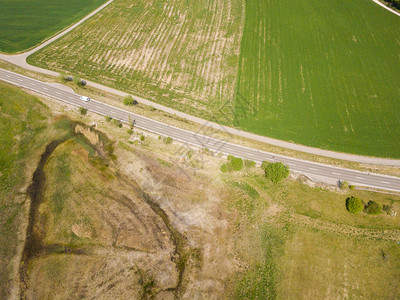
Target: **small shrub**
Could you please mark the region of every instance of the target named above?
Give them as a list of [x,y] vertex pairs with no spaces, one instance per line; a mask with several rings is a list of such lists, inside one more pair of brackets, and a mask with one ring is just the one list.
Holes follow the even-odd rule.
[[256,165],[255,161],[248,160],[244,160],[244,164],[246,168],[251,168],[255,166]]
[[86,115],[87,113],[87,109],[82,107],[79,107],[79,111],[81,115]]
[[120,128],[122,128],[123,124],[122,126],[122,123],[119,122],[117,126]]
[[264,161],[262,164],[262,168],[265,172],[265,176],[272,181],[272,182],[277,183],[281,181],[286,178],[289,174],[289,170],[287,166],[280,162],[275,163],[271,163]]
[[243,167],[243,162],[242,158],[234,157],[232,157],[230,161],[230,164],[233,170],[236,171],[240,171]]
[[133,130],[132,129],[128,129],[127,132],[130,136],[131,135],[133,134]]
[[157,109],[152,106],[150,106],[150,111],[157,111],[155,110]]
[[222,165],[221,164],[220,170],[222,173],[226,173],[227,171],[227,167],[226,163]]
[[59,79],[62,81],[65,81],[67,77],[64,73],[60,73],[59,75]]
[[130,95],[129,95],[123,98],[123,104],[127,106],[137,105],[139,103]]
[[144,141],[145,140],[145,136],[141,135],[140,138],[141,141]]
[[339,184],[340,189],[345,190],[349,188],[349,183],[346,181],[340,181]]
[[351,196],[346,199],[346,208],[350,213],[354,213],[355,214],[359,212],[363,209],[363,205],[361,200],[359,198]]
[[387,204],[383,205],[382,209],[387,215],[391,215],[393,212],[393,205],[391,204]]
[[109,122],[113,119],[109,116],[105,116],[105,120],[108,122]]
[[355,188],[355,186],[353,185],[349,185],[349,189],[352,190],[356,189]]
[[161,140],[161,136],[158,136],[158,139]]
[[364,208],[367,213],[367,214],[376,215],[381,214],[382,212],[382,205],[378,203],[373,201],[369,201],[365,208]]
[[163,139],[164,143],[167,144],[172,144],[173,140],[171,137],[167,137]]

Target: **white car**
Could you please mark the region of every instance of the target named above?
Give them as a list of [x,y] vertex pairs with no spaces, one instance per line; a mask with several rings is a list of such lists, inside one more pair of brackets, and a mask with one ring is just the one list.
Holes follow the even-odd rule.
[[80,100],[87,102],[90,101],[90,98],[86,96],[82,96],[81,95]]

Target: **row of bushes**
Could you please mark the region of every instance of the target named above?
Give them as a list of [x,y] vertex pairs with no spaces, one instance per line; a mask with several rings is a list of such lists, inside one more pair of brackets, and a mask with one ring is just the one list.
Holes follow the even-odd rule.
[[372,200],[365,204],[362,200],[357,197],[351,196],[346,199],[346,209],[350,212],[356,214],[362,211],[363,211],[368,214],[373,215],[377,215],[383,213],[381,212],[385,212],[388,214],[392,214],[392,209],[393,211],[392,205],[382,205]]
[[387,3],[388,1],[388,6],[391,7],[393,7],[397,9],[400,9],[400,0],[386,0]]
[[[266,161],[264,161],[261,166],[264,171],[266,177],[273,182],[277,183],[281,181],[286,178],[289,174],[289,168],[284,164],[280,162],[275,163],[271,163]],[[239,171],[243,169],[243,166],[250,168],[255,166],[255,162],[250,160],[244,160],[244,162],[242,158],[235,157],[231,155],[228,155],[227,162],[223,164],[220,168],[221,172],[225,173],[226,172]]]

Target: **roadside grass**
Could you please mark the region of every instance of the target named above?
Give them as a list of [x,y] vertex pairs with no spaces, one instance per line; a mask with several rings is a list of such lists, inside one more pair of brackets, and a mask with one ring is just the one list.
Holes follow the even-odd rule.
[[400,63],[397,52],[392,49],[399,48],[400,18],[381,8],[371,1],[322,1],[308,0],[295,3],[290,1],[246,0],[246,18],[241,47],[234,121],[234,125],[252,132],[297,143],[330,150],[381,157],[400,158],[400,105],[398,100],[400,92],[397,82],[400,75]]
[[50,1],[42,0],[25,1],[19,0],[4,0],[0,2],[0,10],[2,13],[0,20],[0,26],[2,29],[0,32],[0,52],[11,53],[21,52],[38,44],[68,26],[79,20],[105,2],[105,0],[69,0],[67,5],[65,1],[57,0]]

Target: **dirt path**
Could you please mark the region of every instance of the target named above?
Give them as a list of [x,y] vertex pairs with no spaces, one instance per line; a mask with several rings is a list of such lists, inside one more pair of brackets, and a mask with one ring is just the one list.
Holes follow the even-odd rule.
[[[337,152],[315,148],[258,135],[234,128],[228,127],[199,118],[170,108],[136,96],[132,97],[139,102],[177,116],[194,122],[204,126],[205,125],[219,131],[224,131],[228,133],[272,145],[293,150],[320,156],[366,164],[370,164],[400,167],[400,160],[396,159],[389,159],[364,156]],[[110,0],[91,13],[81,20],[64,31],[31,50],[17,55],[10,55],[0,54],[0,59],[32,71],[53,76],[59,76],[59,73],[30,65],[26,62],[26,58],[69,32],[113,2],[113,0]],[[124,97],[128,93],[111,88],[85,79],[88,85],[103,91]],[[377,0],[372,0],[376,3],[395,14],[400,16],[400,14],[387,7]]]

